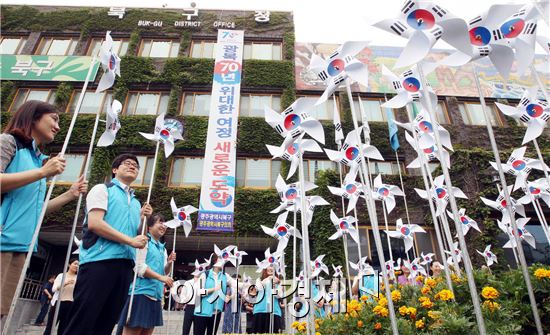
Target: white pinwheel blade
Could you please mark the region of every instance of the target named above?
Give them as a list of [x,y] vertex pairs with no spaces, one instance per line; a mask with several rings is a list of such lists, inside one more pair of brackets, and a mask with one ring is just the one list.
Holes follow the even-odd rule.
[[189,235],[192,230],[192,224],[190,222],[186,221],[184,221],[183,224],[183,226],[185,237],[188,237]]
[[344,43],[343,43],[339,50],[339,54],[345,56],[354,56],[356,55],[368,46],[369,42],[367,41],[348,41]]
[[455,67],[464,65],[468,63],[472,58],[472,57],[460,51],[455,51],[455,52],[438,62],[439,65]]
[[115,73],[111,71],[105,71],[100,80],[96,89],[95,93],[98,93],[108,89],[113,86],[113,85],[115,81]]
[[488,56],[491,61],[497,70],[505,80],[508,78],[514,61],[514,50],[507,45],[500,45],[496,44],[491,46],[493,50]]
[[522,145],[534,140],[535,139],[539,137],[542,133],[544,129],[545,125],[545,123],[541,123],[537,120],[535,120],[529,123],[524,137],[522,143]]
[[169,228],[174,229],[180,226],[180,221],[175,219],[165,222],[164,223],[165,226]]
[[408,67],[419,62],[426,57],[431,48],[435,44],[436,40],[432,35],[428,35],[421,31],[415,31],[409,39],[409,40],[398,59],[394,67],[397,68]]
[[517,114],[520,114],[520,112],[518,109],[518,108],[500,103],[496,102],[496,106],[498,107],[501,112],[507,116],[516,117]]
[[369,80],[369,74],[368,67],[363,63],[358,60],[354,60],[350,65],[346,66],[346,74],[353,80],[359,83],[364,86],[368,87],[369,85],[368,78]]
[[472,57],[472,49],[470,39],[470,35],[468,31],[468,27],[466,23],[463,19],[459,18],[450,18],[440,22],[439,25],[445,30],[441,38],[456,49]]
[[301,126],[305,131],[307,133],[314,139],[319,142],[323,144],[325,143],[325,139],[324,130],[322,124],[318,121],[314,119],[310,119],[312,120],[307,120],[301,123]]
[[395,96],[381,105],[382,108],[390,108],[395,109],[404,107],[407,103],[408,104],[411,100],[407,92],[400,92]]
[[299,159],[293,157],[291,160],[291,164],[289,168],[289,171],[287,176],[287,180],[291,178],[293,176],[297,169],[299,165]]

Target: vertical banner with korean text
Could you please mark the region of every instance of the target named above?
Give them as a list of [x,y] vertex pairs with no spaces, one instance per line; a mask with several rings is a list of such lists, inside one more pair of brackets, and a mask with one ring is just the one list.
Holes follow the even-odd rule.
[[236,141],[240,93],[244,31],[230,30],[218,30],[218,36],[215,54],[215,60],[208,128],[202,177],[201,191],[198,222],[197,230],[233,231],[234,207],[236,180],[235,176],[236,160]]

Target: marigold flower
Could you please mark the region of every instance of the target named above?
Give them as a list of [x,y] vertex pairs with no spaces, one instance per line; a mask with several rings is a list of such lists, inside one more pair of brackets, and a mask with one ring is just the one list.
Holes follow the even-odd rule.
[[499,292],[495,288],[488,286],[487,286],[483,288],[481,293],[482,297],[486,299],[493,300],[499,297]]
[[435,299],[438,299],[444,301],[452,300],[454,299],[454,295],[451,291],[447,289],[443,289],[435,295]]
[[357,320],[357,326],[358,328],[362,328],[364,324],[363,325],[363,321],[359,320],[358,322]]
[[427,286],[423,286],[425,287],[422,287],[421,292],[424,295],[426,295],[430,293],[431,291],[431,287]]
[[400,315],[405,316],[407,313],[407,306],[401,306],[398,311],[399,311]]
[[416,316],[417,310],[415,307],[409,307],[407,310],[407,314],[411,316],[411,318],[414,318]]
[[401,299],[401,295],[400,291],[396,290],[393,290],[391,293],[392,301],[395,302],[399,301]]
[[424,281],[424,277],[420,275],[416,277],[416,281],[420,283],[422,283]]
[[382,324],[380,322],[376,322],[378,323],[375,323],[374,328],[376,330],[378,330],[382,329]]
[[388,302],[386,298],[385,297],[381,297],[378,302],[378,306],[379,305],[384,307],[388,305]]
[[385,307],[378,305],[373,308],[373,313],[374,313],[379,316],[383,317],[387,317],[389,314],[389,310]]
[[541,280],[545,278],[550,278],[550,270],[549,270],[542,268],[540,268],[535,270],[534,275],[537,279]]
[[365,301],[369,298],[365,295],[362,295],[360,298],[361,301]]
[[436,286],[437,282],[435,279],[431,278],[427,278],[425,281],[425,285],[431,288],[434,288]]
[[415,327],[418,329],[423,329],[425,325],[424,321],[421,319],[419,320],[417,320],[415,324]]
[[500,309],[500,305],[497,302],[489,300],[485,300],[483,304],[483,307],[488,309],[492,312],[493,312]]
[[300,322],[296,321],[294,321],[291,325],[292,328],[297,329],[300,324]]

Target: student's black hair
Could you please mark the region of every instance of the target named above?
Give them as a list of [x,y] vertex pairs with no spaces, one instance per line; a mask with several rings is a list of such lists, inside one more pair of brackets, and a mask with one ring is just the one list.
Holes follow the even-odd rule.
[[[139,169],[139,166],[140,168],[138,158],[134,154],[130,154],[126,153],[127,154],[123,154],[119,155],[113,160],[111,168],[111,172],[113,169],[117,169],[125,160],[129,159],[135,161]],[[114,172],[113,174],[112,172],[112,178],[116,177],[115,176]]]

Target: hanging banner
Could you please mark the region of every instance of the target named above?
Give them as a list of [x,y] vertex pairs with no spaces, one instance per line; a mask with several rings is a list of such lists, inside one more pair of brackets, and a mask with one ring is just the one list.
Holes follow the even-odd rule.
[[234,207],[236,180],[235,176],[236,160],[236,142],[240,93],[244,31],[228,30],[218,30],[218,35],[215,53],[215,60],[208,128],[202,177],[200,201],[197,230],[233,231]]

